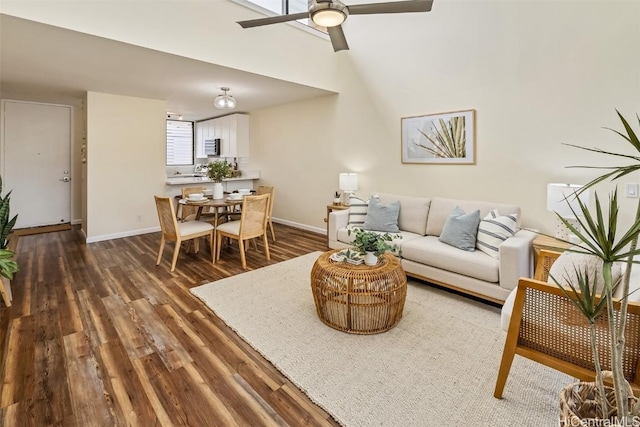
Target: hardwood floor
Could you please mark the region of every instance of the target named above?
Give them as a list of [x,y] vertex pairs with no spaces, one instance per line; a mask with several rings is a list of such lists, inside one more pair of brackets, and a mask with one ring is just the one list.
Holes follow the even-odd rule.
[[[215,267],[210,264],[210,255],[205,244],[199,254],[181,252],[175,272],[170,272],[171,245],[166,247],[161,265],[154,264],[161,235],[156,233],[84,245],[77,229],[45,234],[23,236],[19,239],[17,260],[21,268],[13,283],[14,306],[0,308],[1,381],[0,396],[0,424],[6,426],[114,426],[118,425],[207,426],[337,425],[328,414],[314,404],[267,361],[239,338],[203,304],[189,293],[189,288],[243,272],[237,247],[227,250]],[[270,245],[271,261],[267,262],[263,254],[252,249],[247,254],[248,269],[259,268],[314,251],[327,249],[325,236],[275,224],[278,241]]]

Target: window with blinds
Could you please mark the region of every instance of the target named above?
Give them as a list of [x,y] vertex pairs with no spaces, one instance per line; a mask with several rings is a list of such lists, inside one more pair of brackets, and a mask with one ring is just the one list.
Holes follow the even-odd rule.
[[194,165],[194,141],[193,122],[173,120],[166,120],[166,127],[167,142],[166,151],[166,162],[167,166],[189,165]]

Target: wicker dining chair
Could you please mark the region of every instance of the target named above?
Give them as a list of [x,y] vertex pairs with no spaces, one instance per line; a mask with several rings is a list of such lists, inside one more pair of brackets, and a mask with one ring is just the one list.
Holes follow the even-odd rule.
[[[595,371],[591,346],[589,325],[583,315],[555,284],[546,282],[550,267],[560,254],[555,252],[541,250],[535,273],[540,280],[524,278],[520,279],[518,285],[494,393],[495,398],[502,398],[503,392],[515,354],[545,365],[584,381],[595,381]],[[624,375],[638,396],[640,389],[640,303],[629,300],[625,336],[626,340],[623,352],[623,365]],[[610,339],[607,316],[603,315],[596,321],[597,333],[597,344],[603,370],[611,370]],[[620,304],[616,299],[615,308],[616,316],[620,315]]]
[[258,186],[257,195],[266,194],[270,194],[270,196],[267,217],[267,222],[271,233],[272,239],[275,243],[276,239],[274,229],[272,221],[272,213],[273,209],[274,197],[275,188],[272,186]]
[[[176,216],[170,197],[155,196],[155,200],[161,229],[161,240],[156,265],[160,264],[166,241],[175,241],[175,245],[172,260],[171,269],[172,273],[175,269],[180,248],[182,242],[205,236],[209,237],[210,250],[212,255],[212,263],[215,262],[213,241],[214,243],[214,227],[210,223],[196,220],[183,222],[178,222]],[[198,252],[198,242],[196,239],[195,251]]]
[[245,196],[242,204],[240,220],[235,220],[224,223],[218,226],[216,230],[216,239],[217,243],[216,256],[216,260],[220,259],[221,248],[224,236],[238,241],[239,248],[243,270],[247,268],[245,250],[245,241],[262,236],[266,259],[270,261],[270,257],[267,234],[267,217],[270,195],[266,194],[253,196]]

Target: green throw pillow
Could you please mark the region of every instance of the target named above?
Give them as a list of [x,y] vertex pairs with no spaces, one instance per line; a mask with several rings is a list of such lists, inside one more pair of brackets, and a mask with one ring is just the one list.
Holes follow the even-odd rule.
[[441,234],[438,240],[462,250],[469,251],[475,251],[476,245],[476,240],[478,229],[481,219],[480,210],[467,214],[460,208],[456,207],[445,223]]

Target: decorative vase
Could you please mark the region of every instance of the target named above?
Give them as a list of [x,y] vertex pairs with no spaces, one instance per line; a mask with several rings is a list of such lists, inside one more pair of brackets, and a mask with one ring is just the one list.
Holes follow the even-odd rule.
[[[606,399],[608,402],[609,412],[604,418],[600,416],[600,406],[597,394],[597,384],[594,382],[578,382],[567,385],[560,391],[560,427],[582,426],[615,425],[610,423],[617,418],[617,414],[614,388],[605,386]],[[630,391],[628,407],[632,408],[638,400]]]
[[365,254],[364,259],[364,263],[368,266],[374,266],[376,265],[378,261],[378,257],[376,256],[374,252],[367,251]]
[[223,186],[221,182],[215,182],[213,188],[213,199],[221,199],[224,197],[224,193]]
[[336,205],[340,205],[341,203],[341,198],[338,197],[333,199],[333,204]]

